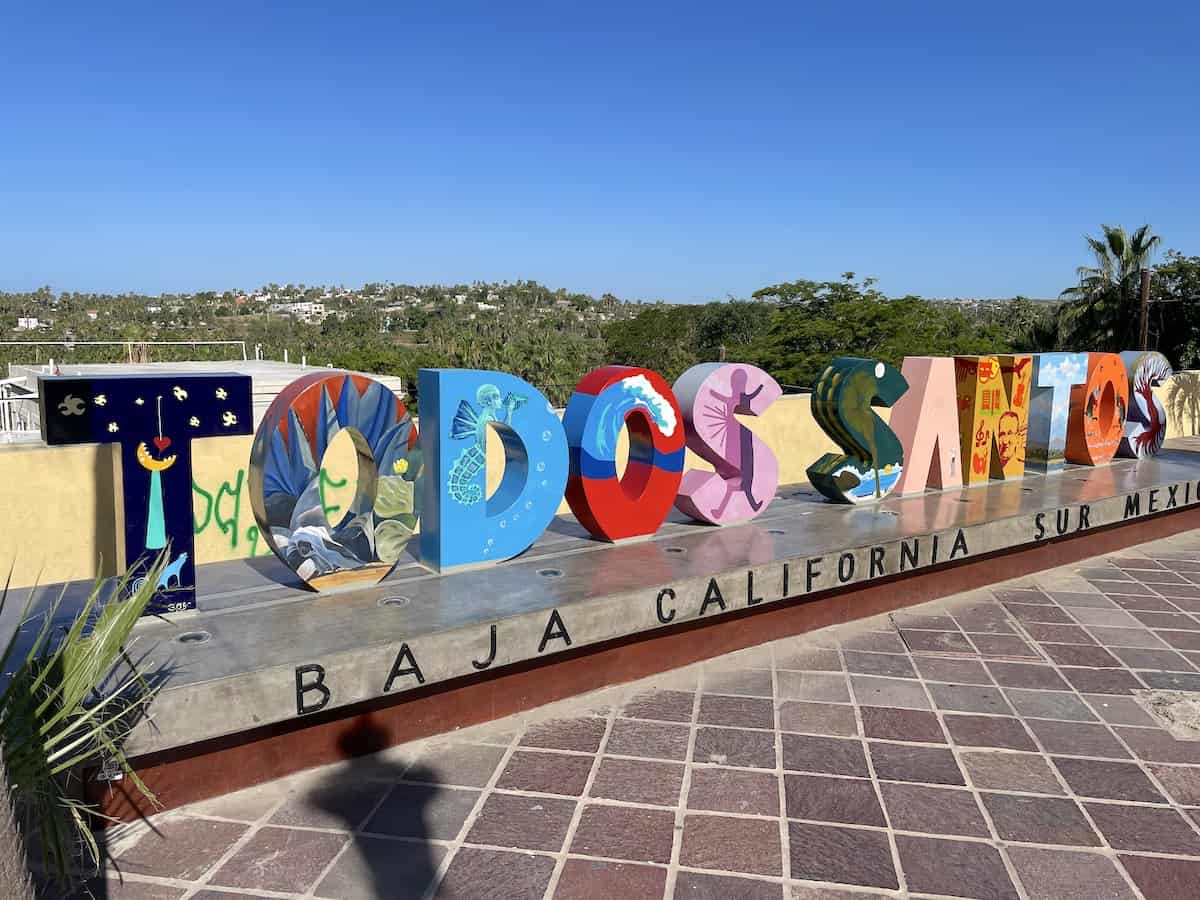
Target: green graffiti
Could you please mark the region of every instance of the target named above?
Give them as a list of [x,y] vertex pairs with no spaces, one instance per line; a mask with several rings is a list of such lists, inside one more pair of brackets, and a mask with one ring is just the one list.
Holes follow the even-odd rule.
[[[259,530],[251,515],[251,522],[243,529],[242,489],[246,476],[245,469],[238,469],[233,481],[225,480],[213,490],[207,490],[193,479],[193,492],[203,503],[193,503],[193,532],[197,535],[204,533],[214,526],[228,539],[230,550],[237,550],[242,541],[249,545],[248,557],[271,554],[269,550],[258,553]],[[196,508],[202,506],[202,515],[197,516]]]
[[323,511],[327,521],[333,522],[329,515],[341,509],[341,505],[333,505],[328,503],[326,497],[326,487],[337,489],[345,486],[348,482],[348,478],[344,478],[339,481],[334,480],[328,473],[326,469],[322,468],[319,474],[319,490]]
[[[246,479],[246,469],[238,469],[232,481],[226,480],[212,489],[207,489],[193,479],[193,493],[198,500],[193,503],[193,534],[200,535],[215,527],[228,540],[229,548],[235,551],[242,547],[247,548],[246,558],[271,555],[272,551],[261,540],[260,531],[250,512],[245,511],[250,521],[243,526],[242,489]],[[340,510],[340,505],[327,503],[326,488],[336,489],[344,487],[348,482],[347,477],[336,481],[323,467],[320,472],[319,488],[322,506],[327,519],[331,514]]]

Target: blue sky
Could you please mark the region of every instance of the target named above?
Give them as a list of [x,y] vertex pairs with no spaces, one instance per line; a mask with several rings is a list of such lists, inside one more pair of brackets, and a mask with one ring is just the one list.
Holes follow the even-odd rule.
[[201,4],[7,4],[0,25],[0,289],[181,291],[287,282],[360,284],[365,281],[446,282],[532,278],[569,289],[647,299],[698,300],[747,295],[759,286],[799,277],[832,278],[847,269],[876,276],[891,295],[1053,296],[1085,259],[1082,235],[1107,222],[1153,225],[1167,245],[1200,255],[1200,66],[1194,40],[1200,23],[1196,3],[915,4],[829,3],[279,4]]

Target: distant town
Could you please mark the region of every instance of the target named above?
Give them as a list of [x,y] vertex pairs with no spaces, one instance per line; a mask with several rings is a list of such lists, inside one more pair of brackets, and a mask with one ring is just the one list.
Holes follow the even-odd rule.
[[[874,279],[850,271],[831,281],[800,279],[759,288],[748,298],[689,304],[638,301],[550,288],[533,280],[434,285],[373,282],[359,287],[268,284],[254,289],[157,295],[57,292],[48,286],[26,293],[0,293],[0,363],[25,365],[58,362],[163,362],[231,358],[230,340],[246,348],[247,358],[298,362],[401,377],[412,388],[420,367],[441,366],[506,370],[542,387],[553,402],[563,404],[582,375],[595,366],[611,363],[652,367],[671,380],[697,362],[731,358],[761,366],[789,390],[806,390],[824,365],[836,355],[862,356],[899,364],[905,355],[943,355],[1071,348],[1126,349],[1138,346],[1141,272],[1159,239],[1143,228],[1131,235],[1106,225],[1103,240],[1088,246],[1120,249],[1096,268],[1081,267],[1060,298],[930,298],[886,295]],[[1200,364],[1200,339],[1194,322],[1200,259],[1169,250],[1152,271],[1148,341],[1181,368]]]

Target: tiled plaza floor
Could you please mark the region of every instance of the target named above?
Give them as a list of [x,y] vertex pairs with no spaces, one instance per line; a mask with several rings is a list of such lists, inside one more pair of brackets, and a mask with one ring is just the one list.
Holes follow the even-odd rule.
[[172,812],[114,837],[113,850],[125,880],[106,888],[114,900],[243,900],[247,898],[374,898],[698,900],[854,900],[884,897],[925,897],[1185,900],[1200,897],[1200,741],[1176,740],[1135,699],[1146,689],[1200,692],[1200,534],[1194,533],[881,617],[790,639],[441,739],[426,741]]

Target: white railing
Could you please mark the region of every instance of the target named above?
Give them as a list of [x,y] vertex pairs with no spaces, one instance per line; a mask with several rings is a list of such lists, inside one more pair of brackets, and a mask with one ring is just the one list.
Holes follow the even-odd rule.
[[[81,346],[109,346],[126,347],[127,362],[136,363],[143,360],[137,357],[143,357],[141,349],[150,347],[167,346],[182,346],[194,348],[204,346],[234,346],[240,348],[242,361],[248,359],[246,342],[239,340],[151,341],[105,341],[39,340],[37,341],[0,341],[0,347],[62,347],[68,351]],[[135,356],[135,347],[139,351]]]
[[38,395],[12,392],[9,384],[0,381],[0,440],[3,440],[4,435],[36,433],[40,433],[40,425]]

